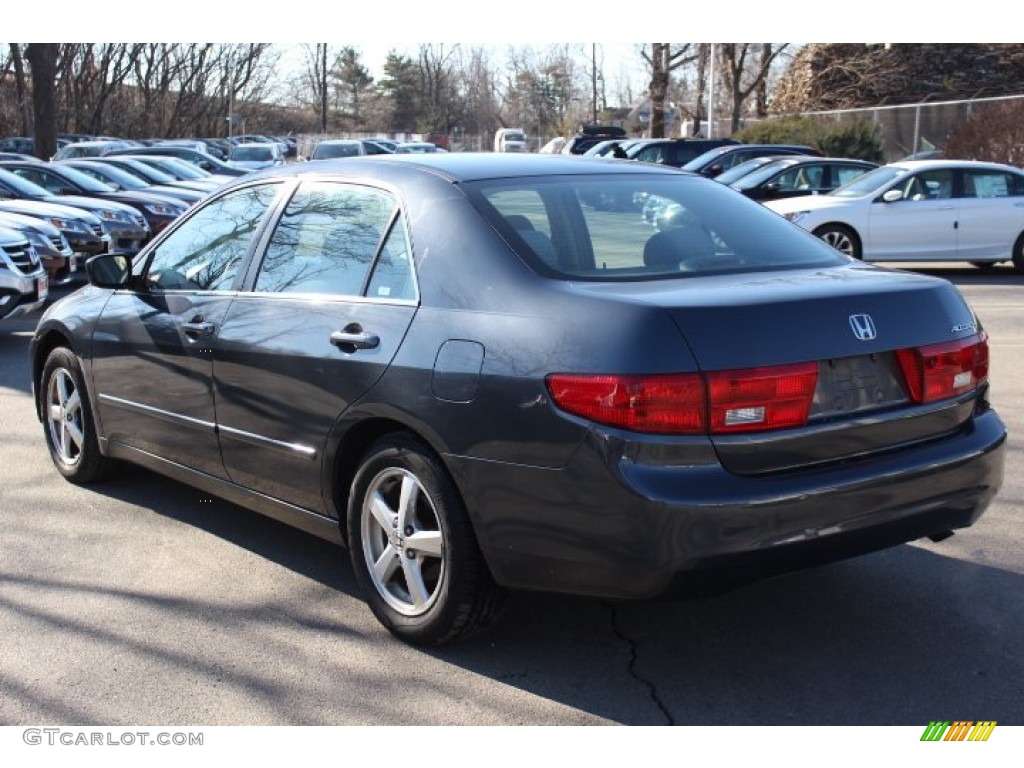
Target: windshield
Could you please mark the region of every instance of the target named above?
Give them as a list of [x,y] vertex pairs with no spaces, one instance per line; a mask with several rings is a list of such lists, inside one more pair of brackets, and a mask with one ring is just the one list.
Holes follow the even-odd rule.
[[693,171],[698,171],[730,149],[730,147],[726,146],[709,150],[699,155],[682,166],[682,170]]
[[101,181],[118,184],[121,188],[129,190],[146,189],[149,185],[136,176],[113,166],[104,164],[97,166],[93,165],[69,166],[82,173]]
[[846,184],[835,189],[829,194],[834,197],[853,198],[866,196],[875,192],[892,181],[907,173],[908,169],[892,166],[885,166],[876,169],[854,179]]
[[509,132],[505,134],[505,140],[508,141],[524,142],[526,140],[524,134],[519,132]]
[[186,161],[167,157],[165,158],[156,158],[153,164],[180,179],[191,180],[200,180],[206,178],[209,174]]
[[72,167],[61,167],[59,174],[90,193],[107,193],[115,191],[113,187],[94,178]]
[[778,158],[770,157],[757,157],[738,164],[732,168],[725,171],[716,177],[716,181],[723,184],[730,185],[742,178],[759,170],[768,164],[777,162]]
[[471,200],[536,271],[565,279],[600,281],[631,281],[710,274],[821,267],[845,264],[847,260],[820,240],[793,226],[770,210],[713,181],[700,178],[635,173],[485,180],[464,184]]
[[[743,176],[733,184],[734,188],[739,189],[751,189],[756,187],[774,177],[786,168],[790,167],[795,164],[790,161],[773,161],[764,164],[759,168]],[[721,181],[721,175],[716,180]]]
[[48,198],[53,196],[49,191],[38,185],[28,181],[9,171],[0,168],[0,184],[14,191],[18,197],[27,198]]
[[150,182],[154,184],[160,184],[173,183],[178,180],[173,176],[137,160],[126,160],[119,161],[116,167],[128,173],[136,175],[144,181]]

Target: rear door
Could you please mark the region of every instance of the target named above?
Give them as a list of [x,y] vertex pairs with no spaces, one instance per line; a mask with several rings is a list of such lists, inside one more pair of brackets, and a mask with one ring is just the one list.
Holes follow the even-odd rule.
[[969,260],[992,258],[1005,259],[1010,257],[1014,243],[1024,230],[1024,176],[1014,173],[997,169],[963,169],[962,174],[962,195],[959,201],[958,241],[960,259]]
[[298,187],[271,234],[257,271],[246,280],[251,289],[240,293],[228,312],[218,338],[220,352],[214,370],[221,451],[231,480],[274,497],[316,511],[328,511],[321,492],[328,438],[340,415],[373,386],[392,360],[418,307],[410,241],[397,199],[387,192],[370,187],[331,181],[306,181]]

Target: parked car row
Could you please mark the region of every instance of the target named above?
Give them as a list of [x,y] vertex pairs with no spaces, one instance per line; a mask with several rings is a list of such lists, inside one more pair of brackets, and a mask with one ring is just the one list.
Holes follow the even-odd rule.
[[[214,175],[200,168],[198,161],[209,157],[190,147],[139,147],[133,155],[112,149],[111,154],[46,162],[33,158],[0,159],[0,228],[3,232],[4,255],[0,255],[0,318],[33,309],[52,285],[62,285],[82,278],[82,263],[90,256],[110,252],[133,255],[190,207],[227,182],[246,172],[231,168],[232,175]],[[179,151],[186,153],[186,160],[176,155]],[[45,279],[38,280],[40,270]]]

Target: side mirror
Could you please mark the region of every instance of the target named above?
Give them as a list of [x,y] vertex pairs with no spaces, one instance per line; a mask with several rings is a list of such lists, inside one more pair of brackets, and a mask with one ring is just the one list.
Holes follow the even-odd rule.
[[102,288],[118,289],[128,286],[132,277],[132,259],[128,254],[109,253],[94,256],[86,261],[85,269],[88,280],[91,285]]
[[709,178],[714,178],[722,173],[724,169],[721,164],[716,163],[705,170],[705,175]]
[[882,201],[889,203],[896,202],[903,199],[903,191],[896,189],[889,189],[882,196]]

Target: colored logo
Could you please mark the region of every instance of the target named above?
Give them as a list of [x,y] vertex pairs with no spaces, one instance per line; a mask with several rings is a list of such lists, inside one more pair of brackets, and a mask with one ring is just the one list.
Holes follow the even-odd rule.
[[931,721],[926,728],[920,740],[925,741],[987,741],[996,725],[996,721],[957,721],[953,722],[947,721]]

